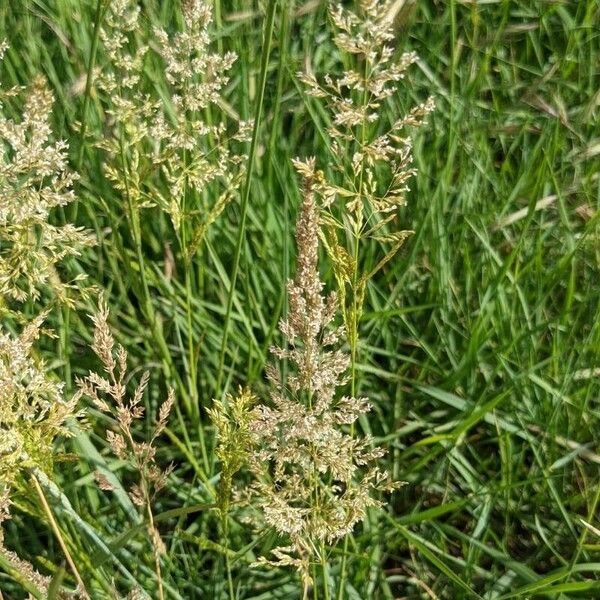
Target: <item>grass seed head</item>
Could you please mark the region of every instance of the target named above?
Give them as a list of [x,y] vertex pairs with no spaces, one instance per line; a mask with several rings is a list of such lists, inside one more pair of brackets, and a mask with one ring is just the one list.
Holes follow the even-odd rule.
[[23,112],[19,120],[2,115],[4,106],[0,105],[0,195],[2,199],[0,206],[0,225],[2,241],[0,248],[0,305],[38,299],[43,288],[51,288],[61,298],[66,300],[67,287],[60,279],[56,270],[57,265],[67,257],[79,255],[82,248],[93,243],[91,236],[82,229],[69,224],[53,225],[50,218],[53,209],[66,206],[75,200],[73,188],[77,175],[69,170],[67,163],[67,142],[52,140],[51,117],[53,97],[43,77],[37,76],[27,88],[10,90],[4,97],[25,93]]
[[293,368],[284,385],[271,366],[268,377],[274,385],[269,405],[261,404],[255,410],[251,430],[254,448],[249,465],[256,479],[251,490],[259,499],[264,522],[289,542],[286,546],[276,550],[273,560],[262,559],[262,563],[293,566],[300,571],[305,582],[310,579],[308,567],[315,552],[324,543],[334,543],[347,534],[365,517],[367,508],[381,504],[374,494],[390,487],[387,476],[375,466],[384,451],[371,448],[371,440],[355,438],[344,429],[371,408],[364,398],[337,397],[337,391],[347,380],[348,356],[336,346],[343,330],[333,327],[337,304],[335,294],[325,297],[318,269],[319,222],[312,182],[309,178],[305,183],[304,197],[296,228],[297,264],[295,280],[288,282],[289,308],[288,318],[280,323],[280,330],[288,342],[287,348],[276,347],[271,350],[278,359],[287,359]]

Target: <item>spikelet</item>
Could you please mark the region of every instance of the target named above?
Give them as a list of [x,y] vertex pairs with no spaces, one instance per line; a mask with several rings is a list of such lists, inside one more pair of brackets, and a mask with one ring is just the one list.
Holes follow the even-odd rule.
[[[415,52],[406,52],[396,59],[391,44],[394,38],[393,20],[396,3],[391,0],[360,0],[356,13],[340,4],[333,5],[329,13],[336,30],[334,41],[340,52],[354,68],[348,68],[339,76],[327,74],[321,82],[310,72],[298,73],[309,94],[325,105],[331,117],[331,124],[328,129],[332,159],[329,167],[333,175],[329,177],[311,161],[296,161],[296,168],[303,176],[312,178],[314,189],[320,200],[323,241],[333,263],[345,322],[350,336],[354,336],[362,310],[366,284],[398,251],[411,232],[399,229],[396,222],[398,209],[406,204],[406,194],[409,190],[408,182],[415,173],[412,163],[412,141],[407,129],[421,126],[435,105],[431,97],[405,115],[390,122],[383,119],[385,102],[398,94],[398,85],[405,77],[406,71],[417,59]],[[360,255],[357,247],[364,239],[372,239],[383,246],[383,255],[372,264],[359,265]],[[351,346],[356,344],[356,339],[350,339]]]
[[324,543],[332,544],[350,532],[365,516],[368,508],[381,505],[373,494],[395,487],[375,463],[385,453],[379,449],[371,449],[371,440],[356,438],[345,432],[345,427],[371,409],[365,398],[339,397],[336,392],[347,380],[348,356],[336,347],[344,329],[332,327],[338,305],[335,292],[325,298],[318,270],[318,215],[312,183],[310,179],[305,182],[305,193],[296,231],[298,253],[295,280],[288,283],[289,317],[280,323],[280,330],[289,343],[289,349],[275,347],[270,350],[278,359],[288,359],[293,368],[284,386],[276,367],[269,367],[268,376],[273,386],[270,405],[257,406],[251,428],[254,446],[250,467],[256,479],[251,490],[259,500],[264,521],[286,541],[286,545],[277,549],[272,560],[261,558],[258,562],[298,568],[306,587],[310,581],[309,564]]

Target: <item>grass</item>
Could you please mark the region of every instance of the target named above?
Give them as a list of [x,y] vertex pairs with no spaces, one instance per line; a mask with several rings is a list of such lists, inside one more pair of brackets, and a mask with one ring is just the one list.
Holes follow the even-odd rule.
[[[369,422],[360,424],[390,449],[384,461],[396,479],[408,481],[387,507],[349,539],[345,598],[591,598],[600,596],[600,541],[581,521],[598,525],[598,465],[600,328],[599,129],[600,6],[594,0],[566,1],[527,0],[478,2],[421,0],[407,3],[397,22],[397,46],[420,54],[399,104],[383,107],[397,115],[432,93],[437,109],[416,139],[414,154],[418,171],[401,226],[417,231],[401,252],[379,275],[368,290],[356,376],[357,392],[368,394],[375,407]],[[88,282],[108,291],[114,323],[136,369],[152,369],[155,393],[147,407],[153,411],[167,384],[175,388],[179,402],[159,451],[158,462],[176,467],[155,508],[155,518],[168,549],[162,566],[166,598],[230,598],[222,553],[229,553],[235,598],[298,598],[301,591],[293,571],[250,569],[250,563],[277,543],[270,534],[253,535],[247,526],[231,518],[229,549],[218,538],[218,520],[210,510],[220,469],[213,456],[213,435],[204,409],[241,383],[266,396],[263,372],[270,345],[280,341],[276,323],[285,310],[284,283],[292,268],[291,236],[299,195],[291,158],[314,155],[327,163],[322,134],[328,118],[302,91],[294,76],[309,58],[316,73],[336,69],[324,2],[219,2],[218,44],[239,54],[226,95],[229,105],[256,123],[248,174],[240,202],[230,205],[211,230],[186,279],[177,242],[166,217],[150,208],[140,214],[139,245],[130,233],[126,212],[102,173],[103,154],[89,142],[106,127],[97,92],[85,83],[89,64],[104,64],[100,47],[94,61],[96,25],[103,2],[64,0],[24,0],[0,6],[0,34],[12,44],[3,67],[3,85],[27,82],[37,71],[46,74],[56,96],[55,123],[60,136],[70,141],[73,164],[82,164],[75,219],[98,233],[100,245],[68,265],[67,274],[88,273]],[[108,598],[113,579],[122,592],[137,584],[154,598],[156,585],[151,556],[129,498],[120,487],[112,497],[97,491],[91,470],[120,473],[122,466],[106,452],[104,416],[91,412],[92,427],[79,433],[68,449],[78,456],[56,472],[57,494],[46,497],[67,548],[93,598]],[[46,524],[45,507],[27,494],[20,496],[5,531],[6,545],[41,569],[73,583],[57,538]],[[82,375],[91,367],[89,305],[53,317],[62,339],[47,341],[44,351],[53,372]],[[179,3],[143,0],[144,24],[172,23]],[[6,598],[24,598],[24,588],[0,559],[0,589]],[[342,547],[330,548],[329,577],[337,595]],[[160,85],[159,65],[147,64],[143,86]],[[164,276],[169,253],[174,254],[175,275]],[[332,282],[331,268],[323,260],[325,280]],[[83,134],[73,126],[85,114]]]

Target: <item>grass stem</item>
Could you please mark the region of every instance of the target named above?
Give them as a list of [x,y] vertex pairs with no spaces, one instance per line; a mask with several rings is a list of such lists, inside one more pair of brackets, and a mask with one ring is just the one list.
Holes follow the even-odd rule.
[[87,600],[90,598],[88,594],[84,583],[67,547],[60,530],[49,505],[42,489],[35,475],[31,475],[31,480],[35,490],[39,498],[50,525],[58,541],[62,551],[76,581],[79,589],[78,592]]
[[258,95],[254,118],[254,122],[246,176],[240,208],[240,221],[238,227],[236,244],[230,281],[230,287],[227,300],[218,369],[216,380],[216,395],[221,396],[223,391],[221,389],[231,318],[233,304],[242,251],[245,239],[248,206],[257,151],[260,127],[262,117],[265,92],[274,26],[275,9],[277,4],[277,0],[269,0],[264,32]]

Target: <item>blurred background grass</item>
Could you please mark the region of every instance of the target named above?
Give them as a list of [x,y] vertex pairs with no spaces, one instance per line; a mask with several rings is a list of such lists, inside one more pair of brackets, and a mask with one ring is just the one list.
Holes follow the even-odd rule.
[[[404,84],[400,103],[382,108],[395,116],[433,94],[437,109],[415,141],[414,156],[419,171],[400,219],[417,232],[369,290],[362,330],[359,390],[376,406],[366,428],[391,450],[385,460],[394,477],[409,482],[350,542],[348,598],[599,598],[600,542],[581,522],[597,523],[600,353],[600,184],[600,5],[597,1],[507,0],[398,0],[397,51],[415,50],[421,59]],[[257,114],[263,64],[266,84],[238,277],[232,299],[231,330],[226,341],[222,385],[217,389],[223,332],[240,221],[239,203],[231,204],[212,229],[192,268],[193,316],[190,330],[186,313],[183,264],[167,217],[154,208],[142,212],[142,234],[147,278],[160,327],[153,331],[143,308],[133,242],[122,205],[103,174],[103,154],[93,146],[109,125],[100,99],[92,85],[83,144],[79,128],[98,5],[90,0],[20,0],[0,4],[0,33],[11,45],[3,64],[2,85],[24,84],[41,71],[56,94],[55,131],[70,142],[73,165],[81,163],[76,214],[59,215],[96,230],[101,244],[68,266],[68,277],[85,271],[89,283],[107,290],[115,329],[139,370],[151,368],[156,396],[149,399],[151,412],[167,384],[175,386],[180,401],[159,453],[161,462],[177,465],[156,511],[168,550],[165,572],[166,592],[174,598],[220,597],[225,584],[215,517],[201,508],[218,476],[205,410],[214,398],[245,384],[266,397],[263,370],[270,345],[278,340],[277,322],[285,309],[284,283],[290,273],[293,256],[292,234],[299,194],[290,158],[315,155],[323,166],[328,160],[320,133],[328,118],[303,92],[294,75],[308,63],[318,73],[340,69],[328,26],[326,1],[215,1],[215,46],[238,53],[226,99],[230,109],[249,119]],[[106,598],[113,578],[121,591],[137,582],[152,590],[149,550],[136,541],[132,513],[124,496],[99,494],[90,475],[98,463],[118,472],[120,465],[103,452],[103,416],[92,413],[92,427],[72,443],[80,458],[59,470],[58,482],[83,521],[57,508],[61,527],[95,597]],[[297,598],[299,588],[292,573],[249,569],[253,556],[275,544],[267,535],[254,543],[246,525],[232,524],[235,585],[239,598]],[[71,379],[91,366],[89,304],[56,315],[52,323],[61,339],[47,342],[48,366]],[[63,558],[43,525],[41,509],[24,496],[6,530],[7,544],[42,569],[55,570]],[[144,26],[173,28],[180,18],[179,1],[141,1]],[[158,91],[165,82],[158,64],[147,64],[143,88]],[[199,411],[190,400],[190,359],[196,363]],[[18,586],[0,574],[0,589],[9,597],[21,598]],[[275,10],[272,34],[264,16]],[[95,68],[107,60],[99,47]],[[333,281],[323,256],[325,279]]]

